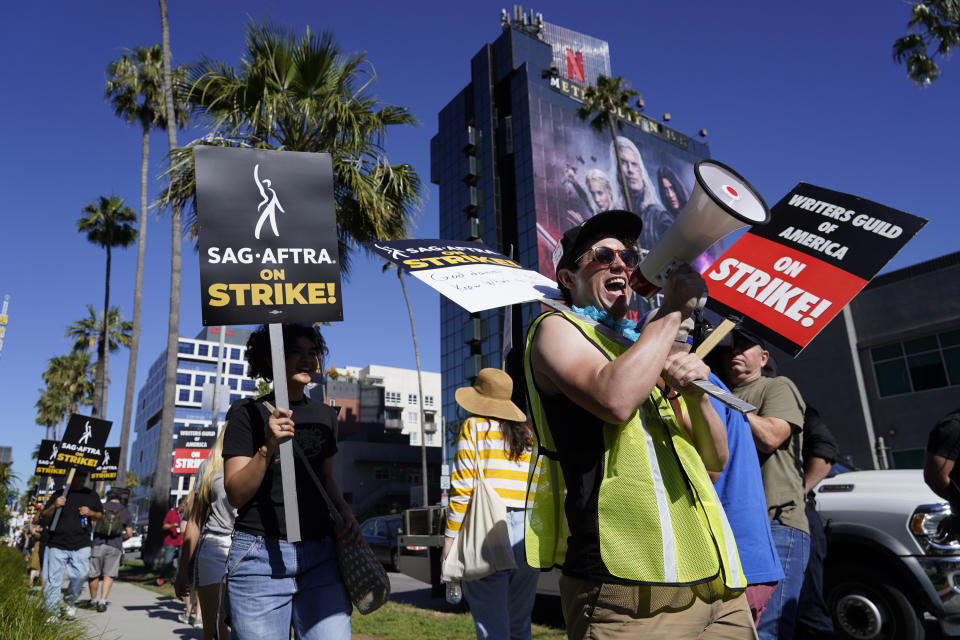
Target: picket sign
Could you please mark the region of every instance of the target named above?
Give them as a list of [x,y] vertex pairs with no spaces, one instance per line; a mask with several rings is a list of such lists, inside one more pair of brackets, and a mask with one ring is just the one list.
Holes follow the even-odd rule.
[[[76,467],[71,467],[68,472],[63,491],[63,497],[67,498],[76,471]],[[62,507],[57,507],[54,517],[49,529],[52,532],[56,531],[60,518],[62,510]]]
[[[298,501],[296,485],[292,438],[286,438],[280,442],[279,447],[286,530],[286,538],[288,542],[301,542]],[[282,328],[282,324],[270,323],[269,328],[276,407],[286,410],[289,409],[288,392],[285,373],[286,369]]]

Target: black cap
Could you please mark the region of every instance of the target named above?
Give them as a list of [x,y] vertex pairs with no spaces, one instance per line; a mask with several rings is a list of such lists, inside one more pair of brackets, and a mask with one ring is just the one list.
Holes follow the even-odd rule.
[[767,350],[765,342],[756,334],[751,331],[741,326],[733,330],[733,336],[735,340],[738,337],[760,346],[763,350]]
[[633,213],[623,210],[612,210],[597,214],[581,224],[566,231],[556,249],[553,258],[555,272],[562,268],[572,268],[575,260],[581,256],[593,242],[604,237],[615,237],[621,240],[626,246],[631,247],[635,244],[640,235],[642,228],[642,221],[640,217]]

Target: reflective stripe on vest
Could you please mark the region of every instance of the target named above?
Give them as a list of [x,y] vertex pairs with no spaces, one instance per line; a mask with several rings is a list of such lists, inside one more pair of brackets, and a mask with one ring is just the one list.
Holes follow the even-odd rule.
[[[668,401],[655,387],[649,399],[628,420],[619,424],[603,423],[604,457],[597,509],[601,561],[608,572],[617,578],[650,584],[692,584],[709,581],[720,575],[728,589],[744,589],[746,585],[733,535],[710,479],[686,429],[679,424]],[[531,459],[531,465],[539,470],[539,484],[528,500],[526,547],[528,564],[545,569],[563,563],[569,529],[564,511],[565,485],[560,465],[554,458],[539,455]],[[531,357],[533,340],[540,322],[554,311],[537,317],[528,331],[524,361],[525,377],[539,450],[557,450],[542,402],[534,382]],[[611,361],[627,349],[570,314],[559,314],[574,325]]]

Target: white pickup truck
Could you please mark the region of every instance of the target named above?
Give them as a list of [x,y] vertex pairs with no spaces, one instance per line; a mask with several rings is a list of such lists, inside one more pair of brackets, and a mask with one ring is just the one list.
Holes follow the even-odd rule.
[[839,637],[860,640],[919,640],[924,637],[923,618],[926,612],[936,618],[944,637],[960,636],[960,542],[938,544],[932,538],[940,521],[950,513],[950,506],[926,487],[920,470],[885,470],[842,473],[826,479],[816,489],[818,510],[828,530],[828,549],[825,564],[825,598]]
[[[936,618],[944,638],[960,637],[960,542],[938,544],[931,538],[941,520],[950,513],[950,507],[924,484],[921,470],[852,471],[827,478],[816,488],[818,510],[828,528],[828,549],[825,565],[825,598],[840,638],[855,640],[922,640],[924,613]],[[399,539],[399,571],[433,585],[434,596],[442,596],[438,567],[446,507],[407,510],[404,514],[403,533]],[[558,570],[542,573],[537,593],[558,596]]]

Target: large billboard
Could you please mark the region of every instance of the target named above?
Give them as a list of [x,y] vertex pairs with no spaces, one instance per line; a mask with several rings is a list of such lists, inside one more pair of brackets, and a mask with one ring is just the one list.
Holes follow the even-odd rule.
[[[628,198],[633,211],[643,218],[644,229],[639,243],[642,250],[649,250],[670,226],[692,191],[695,182],[694,163],[703,158],[689,149],[692,145],[686,137],[632,112],[619,121],[622,126],[617,132],[618,146],[627,184],[625,194],[618,175],[616,154],[610,130],[597,131],[577,115],[577,94],[582,91],[582,86],[551,78],[553,90],[570,98],[558,96],[545,99],[532,92],[529,97],[537,231],[538,271],[554,279],[553,253],[564,231],[603,211],[614,209],[625,209]],[[722,247],[714,247],[698,259],[694,266],[702,271],[722,252]],[[648,308],[648,302],[636,296],[629,315],[633,319]]]

